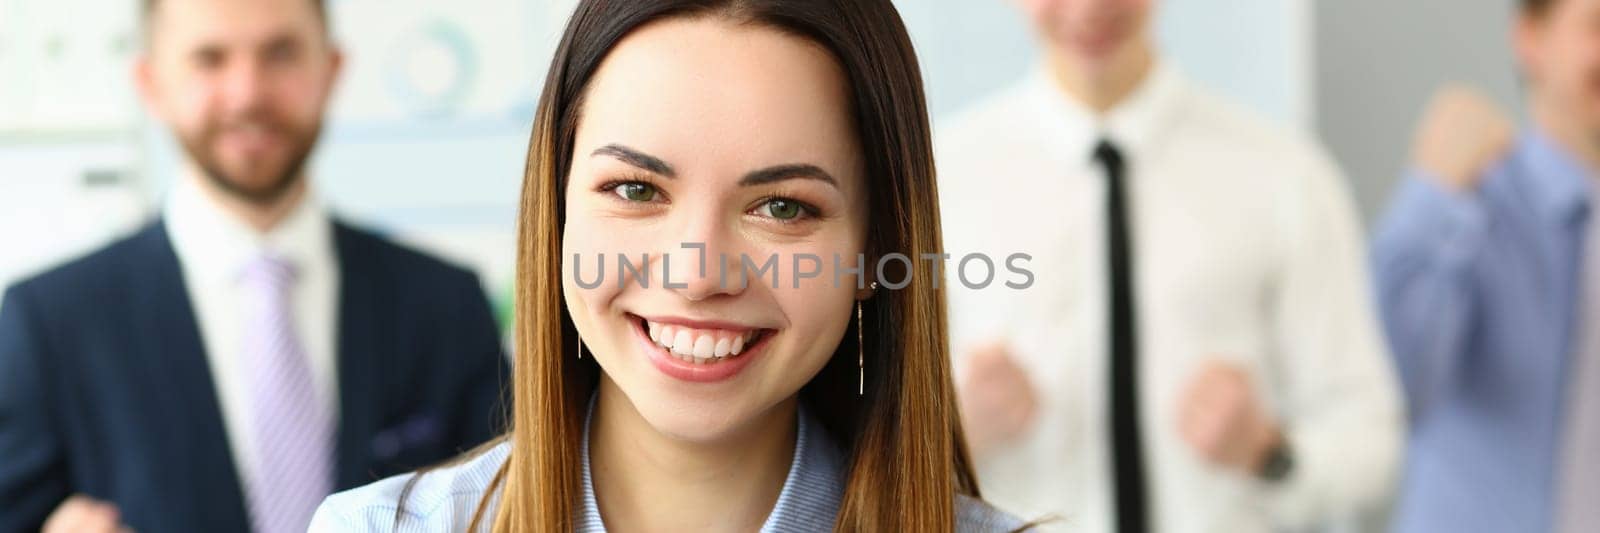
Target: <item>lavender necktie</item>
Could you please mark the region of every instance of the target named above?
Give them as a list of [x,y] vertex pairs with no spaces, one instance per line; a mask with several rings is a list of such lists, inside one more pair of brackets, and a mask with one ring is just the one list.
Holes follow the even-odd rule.
[[243,274],[246,314],[242,368],[248,373],[243,378],[250,390],[249,427],[255,460],[248,490],[251,520],[256,533],[304,533],[317,506],[331,491],[332,416],[319,399],[308,360],[294,328],[291,293],[295,275],[293,265],[281,259],[264,255],[250,262]]
[[1571,370],[1568,375],[1563,437],[1558,465],[1557,531],[1571,533],[1600,531],[1600,321],[1600,267],[1600,228],[1591,214],[1583,255],[1577,319],[1573,325]]

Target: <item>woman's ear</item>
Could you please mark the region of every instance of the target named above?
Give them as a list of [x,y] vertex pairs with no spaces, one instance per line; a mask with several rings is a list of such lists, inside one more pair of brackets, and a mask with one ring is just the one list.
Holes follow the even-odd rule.
[[854,298],[859,301],[865,301],[874,295],[877,289],[878,285],[873,279],[872,274],[862,274],[866,282],[863,288],[858,289]]
[[875,257],[874,247],[869,245],[861,257],[860,272],[857,279],[858,287],[854,297],[858,301],[864,301],[872,297],[878,287],[877,278],[878,272],[873,266],[877,265],[878,261]]

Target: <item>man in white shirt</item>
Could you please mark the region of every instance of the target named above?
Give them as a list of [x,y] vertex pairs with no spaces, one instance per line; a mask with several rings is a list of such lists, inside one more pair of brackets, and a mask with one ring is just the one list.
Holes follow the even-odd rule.
[[[1193,85],[1157,56],[1150,33],[1151,2],[1107,0],[1020,0],[1046,45],[1045,64],[1021,82],[988,98],[941,128],[937,150],[946,250],[954,255],[1027,253],[1036,282],[1024,289],[951,283],[950,310],[963,413],[986,498],[1028,519],[1051,514],[1072,531],[1255,532],[1302,528],[1367,512],[1391,494],[1403,422],[1396,385],[1374,317],[1357,214],[1337,168],[1312,141],[1289,134]],[[984,279],[974,261],[964,279]]]
[[151,114],[171,129],[187,155],[185,169],[159,220],[118,242],[9,288],[0,311],[0,531],[304,532],[317,503],[332,492],[444,460],[493,437],[502,414],[495,405],[509,372],[485,296],[474,274],[343,223],[314,198],[305,171],[340,64],[321,0],[145,0],[146,41],[135,78]]

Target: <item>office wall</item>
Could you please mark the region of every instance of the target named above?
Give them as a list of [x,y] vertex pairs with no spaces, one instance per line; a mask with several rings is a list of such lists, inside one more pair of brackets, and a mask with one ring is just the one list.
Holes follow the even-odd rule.
[[1471,1],[1447,0],[1341,0],[1314,2],[1316,129],[1350,177],[1369,220],[1376,216],[1405,165],[1415,124],[1430,93],[1441,83],[1454,79],[1479,84],[1505,105],[1516,107],[1521,100],[1509,43],[1510,18],[1514,8],[1514,0]]
[[128,80],[127,62],[136,46],[133,19],[136,1],[76,0],[0,0],[0,286],[70,254],[112,239],[141,216],[146,204],[136,171],[141,163],[137,142],[137,104]]
[[[330,3],[336,36],[347,51],[347,67],[311,168],[321,197],[345,217],[373,225],[477,269],[503,301],[511,279],[515,208],[533,102],[559,30],[575,0],[344,0]],[[142,113],[127,81],[129,61],[137,50],[136,0],[0,0],[0,251],[0,286],[128,231],[154,212],[181,166],[179,153],[168,133]],[[1193,77],[1287,125],[1309,127],[1312,111],[1309,0],[1164,0],[1157,16],[1157,35],[1175,64]],[[1023,75],[1039,58],[1028,27],[1008,0],[897,0],[922,59],[934,122]],[[38,229],[60,227],[64,218],[77,225],[73,238],[54,238]],[[74,112],[73,102],[85,100],[97,104]]]

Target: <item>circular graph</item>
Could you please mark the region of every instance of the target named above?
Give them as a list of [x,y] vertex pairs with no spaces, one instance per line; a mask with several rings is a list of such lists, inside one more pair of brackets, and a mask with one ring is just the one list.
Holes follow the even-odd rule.
[[445,19],[435,19],[422,24],[419,28],[404,35],[393,49],[386,68],[389,90],[405,109],[418,117],[445,117],[457,113],[465,102],[479,74],[478,55],[469,36],[459,25]]

